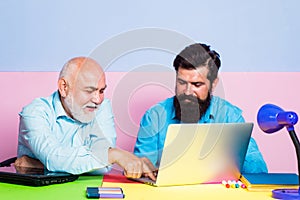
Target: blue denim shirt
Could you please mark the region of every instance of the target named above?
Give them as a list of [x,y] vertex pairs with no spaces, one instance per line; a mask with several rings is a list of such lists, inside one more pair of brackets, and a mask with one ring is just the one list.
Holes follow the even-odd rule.
[[[163,148],[166,135],[167,129],[170,124],[179,124],[180,122],[175,116],[175,109],[173,105],[173,101],[174,97],[165,100],[155,105],[146,111],[140,123],[140,127],[134,149],[135,154],[140,157],[147,157],[156,166],[158,166],[161,156],[161,151]],[[198,123],[230,123],[245,122],[245,121],[242,115],[242,111],[237,107],[231,104],[227,101],[219,97],[213,96],[211,102],[211,104],[204,116],[200,119]],[[243,167],[242,172],[246,173],[259,173],[268,171],[266,164],[253,137],[252,139],[251,137]]]

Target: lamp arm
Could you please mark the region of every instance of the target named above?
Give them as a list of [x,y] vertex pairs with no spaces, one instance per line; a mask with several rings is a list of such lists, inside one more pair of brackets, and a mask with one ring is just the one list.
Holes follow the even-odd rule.
[[298,184],[300,184],[300,144],[296,134],[294,130],[293,129],[288,131],[291,138],[294,144],[296,152],[297,157],[298,169]]

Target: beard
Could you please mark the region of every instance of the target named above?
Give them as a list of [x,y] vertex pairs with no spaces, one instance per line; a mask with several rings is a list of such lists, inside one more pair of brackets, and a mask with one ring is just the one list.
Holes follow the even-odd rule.
[[69,108],[70,112],[70,113],[74,119],[80,122],[84,123],[88,123],[92,121],[95,118],[96,114],[96,110],[93,112],[85,113],[84,110],[87,107],[95,107],[97,110],[98,108],[97,104],[89,103],[81,107],[75,102],[74,103],[73,98],[71,95],[67,95],[65,98],[65,103],[68,108]]
[[209,91],[207,98],[204,100],[202,100],[192,95],[188,95],[182,94],[174,97],[173,106],[174,104],[175,110],[176,118],[180,120],[181,122],[186,123],[197,123],[206,112],[211,102],[211,95]]

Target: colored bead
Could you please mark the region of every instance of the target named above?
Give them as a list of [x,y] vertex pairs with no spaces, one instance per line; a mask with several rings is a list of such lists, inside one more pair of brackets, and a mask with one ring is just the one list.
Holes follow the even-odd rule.
[[236,182],[240,185],[244,184],[240,181]]
[[244,184],[239,180],[227,180],[229,181],[223,180],[222,183],[226,188],[246,188],[246,185]]

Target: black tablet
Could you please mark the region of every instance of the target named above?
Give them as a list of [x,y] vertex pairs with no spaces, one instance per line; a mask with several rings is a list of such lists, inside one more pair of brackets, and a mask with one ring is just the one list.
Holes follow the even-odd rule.
[[76,180],[80,176],[67,173],[57,172],[51,172],[45,169],[37,168],[20,167],[16,167],[12,164],[9,165],[3,166],[3,164],[0,168],[0,182],[1,182],[24,185],[33,186],[43,186],[53,184],[63,183],[70,182]]

